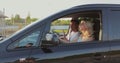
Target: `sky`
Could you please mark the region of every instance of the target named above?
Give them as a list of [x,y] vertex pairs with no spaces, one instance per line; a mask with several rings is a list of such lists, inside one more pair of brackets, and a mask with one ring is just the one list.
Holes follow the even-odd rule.
[[65,9],[76,6],[80,5],[89,4],[120,4],[120,0],[0,0],[1,1],[0,4],[0,11],[4,11],[2,10],[5,9],[5,15],[9,17],[7,18],[11,18],[11,16],[16,16],[14,15],[18,14],[21,16],[19,17],[25,18],[26,18],[26,17],[29,13],[31,17],[34,18],[40,18],[38,19],[44,18],[50,15]]

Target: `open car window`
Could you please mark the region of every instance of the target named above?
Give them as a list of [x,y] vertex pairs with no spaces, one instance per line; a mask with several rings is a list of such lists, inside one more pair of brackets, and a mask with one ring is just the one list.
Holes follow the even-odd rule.
[[[101,14],[102,16],[101,11],[97,10],[99,11],[83,11],[69,14],[61,17],[57,19],[52,21],[50,27],[49,33],[47,33],[45,37],[46,37],[46,40],[42,41],[42,46],[50,46],[48,45],[52,46],[56,46],[54,45],[64,43],[66,44],[67,43],[71,43],[86,42],[92,42],[101,40],[102,34],[102,28],[101,24],[102,24],[101,18],[102,20],[101,16]],[[85,29],[89,30],[89,32],[86,32],[85,30],[84,34],[85,33],[87,34],[84,36],[83,31],[83,30],[79,28],[81,27],[85,28],[85,25],[86,27],[88,26],[90,27]],[[74,26],[72,29],[73,24],[70,23],[73,22],[77,23],[78,26]],[[84,24],[84,27],[83,25],[83,24],[81,24],[82,21],[86,21],[84,22],[88,24]],[[74,32],[71,31],[74,29],[78,30],[77,31],[77,34],[76,31]],[[74,25],[76,25],[75,23]]]
[[60,18],[56,20],[51,23],[50,33],[51,32],[52,33],[56,33],[60,35],[68,34],[67,33],[69,28],[70,20],[73,18]]

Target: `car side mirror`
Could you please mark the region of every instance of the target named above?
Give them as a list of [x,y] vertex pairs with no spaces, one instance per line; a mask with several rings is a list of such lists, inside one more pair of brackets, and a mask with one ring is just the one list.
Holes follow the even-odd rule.
[[51,47],[55,46],[59,44],[59,40],[56,34],[51,33],[47,33],[45,37],[45,40],[42,40],[42,45],[40,46],[45,47]]
[[53,35],[52,33],[47,33],[45,37],[46,39],[46,41],[52,41]]
[[0,41],[1,41],[5,38],[3,36],[0,36]]

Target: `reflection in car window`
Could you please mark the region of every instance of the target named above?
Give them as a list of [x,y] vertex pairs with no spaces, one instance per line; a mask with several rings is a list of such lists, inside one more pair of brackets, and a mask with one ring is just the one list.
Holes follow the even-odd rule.
[[40,33],[39,29],[38,31],[32,32],[34,33],[29,34],[25,37],[15,42],[11,45],[7,48],[9,49],[20,48],[25,48],[33,46],[36,46],[37,41]]
[[18,46],[24,46],[29,43],[33,43],[33,46],[35,46],[35,44],[37,41],[39,35],[39,31],[35,32],[31,34],[24,38],[25,39],[20,40],[18,44],[20,45]]

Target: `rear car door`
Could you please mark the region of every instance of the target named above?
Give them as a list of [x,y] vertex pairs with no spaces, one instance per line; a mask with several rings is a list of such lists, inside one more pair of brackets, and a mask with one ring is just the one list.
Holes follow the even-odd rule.
[[[116,8],[114,7],[114,8],[108,8],[108,12],[107,13],[109,13],[107,14],[108,17],[108,24],[109,24],[108,30],[109,30],[109,41],[110,41],[110,46],[112,47],[110,49],[111,49],[111,63],[120,63],[120,29],[119,29],[119,26],[120,26],[119,22],[120,23],[119,19],[120,20],[120,17],[119,16],[120,16],[120,8],[119,7],[117,7]],[[108,14],[110,14],[108,15]]]

